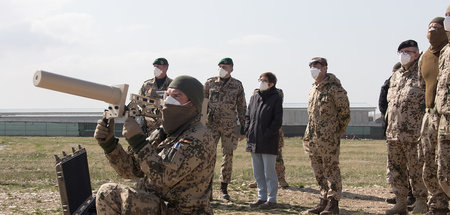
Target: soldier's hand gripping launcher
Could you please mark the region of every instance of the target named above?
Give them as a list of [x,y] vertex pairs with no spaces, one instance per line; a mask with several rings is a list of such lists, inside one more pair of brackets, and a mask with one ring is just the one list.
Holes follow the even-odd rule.
[[33,83],[36,87],[39,87],[70,94],[103,101],[109,104],[107,109],[105,111],[104,116],[106,119],[119,118],[125,115],[132,116],[144,116],[153,118],[156,121],[161,121],[162,119],[161,111],[162,107],[162,96],[155,94],[151,97],[142,96],[135,94],[131,94],[130,103],[125,105],[127,90],[128,92],[128,84],[125,84],[113,86],[109,86],[73,78],[48,72],[40,70],[34,74]]

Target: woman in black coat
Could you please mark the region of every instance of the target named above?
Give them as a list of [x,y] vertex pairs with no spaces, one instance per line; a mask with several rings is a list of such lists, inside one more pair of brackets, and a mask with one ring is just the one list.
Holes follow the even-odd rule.
[[[254,176],[258,186],[258,200],[249,206],[253,208],[272,208],[276,207],[276,197],[278,189],[278,181],[275,168],[276,158],[278,152],[279,136],[279,130],[282,124],[282,99],[275,87],[277,81],[276,77],[273,73],[267,72],[262,74],[259,79],[260,83],[260,90],[251,97],[246,114],[245,130],[247,139],[247,146],[246,151],[251,152],[253,169]],[[269,189],[269,195],[266,194]]]

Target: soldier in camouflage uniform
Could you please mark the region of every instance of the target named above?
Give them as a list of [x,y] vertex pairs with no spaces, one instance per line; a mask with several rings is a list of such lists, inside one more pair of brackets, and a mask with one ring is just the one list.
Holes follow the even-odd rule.
[[[233,152],[237,147],[239,141],[245,138],[244,125],[245,121],[246,103],[244,89],[241,82],[230,75],[233,70],[234,65],[231,58],[224,58],[219,63],[219,76],[213,77],[208,79],[205,84],[205,98],[209,100],[207,112],[207,127],[213,132],[215,144],[218,144],[219,139],[221,140],[222,152],[221,177],[220,175],[222,197],[228,201],[230,198],[227,189],[231,180],[232,170],[232,164]],[[238,119],[241,126],[240,132],[236,130],[238,129],[237,121]]]
[[424,82],[419,80],[418,63],[419,53],[417,43],[411,39],[403,42],[399,45],[398,50],[402,67],[392,74],[387,97],[388,105],[385,118],[389,120],[386,131],[388,154],[388,167],[393,176],[393,191],[396,197],[396,203],[393,208],[386,211],[387,214],[407,213],[408,177],[409,176],[413,194],[416,199],[415,205],[413,213],[422,213],[426,212],[426,200],[427,194],[422,177],[422,169],[423,163],[418,156],[421,121],[423,117],[425,109]]
[[[169,66],[168,61],[164,58],[158,58],[153,62],[154,70],[154,75],[155,77],[145,81],[142,86],[139,92],[140,95],[150,97],[157,97],[157,91],[167,91],[169,84],[173,81],[167,75],[168,68]],[[150,134],[152,131],[160,126],[160,123],[149,117],[136,118],[138,121],[143,119],[146,121],[141,124],[146,126],[141,126],[146,134]]]
[[209,185],[213,175],[216,157],[216,146],[208,129],[200,123],[200,115],[203,98],[203,85],[197,80],[189,76],[179,76],[169,86],[164,106],[162,110],[163,119],[162,128],[155,130],[148,138],[143,133],[136,121],[132,117],[125,120],[123,134],[130,146],[129,151],[125,151],[114,136],[114,124],[112,119],[108,126],[100,119],[95,132],[95,137],[103,149],[110,164],[121,177],[128,179],[141,179],[137,187],[133,188],[114,183],[108,183],[101,186],[97,193],[96,204],[97,214],[213,214],[209,198],[212,191]]
[[[290,185],[286,182],[285,175],[285,170],[284,161],[282,155],[282,149],[284,146],[284,134],[281,128],[279,130],[279,137],[280,135],[279,142],[278,153],[276,159],[276,167],[275,167],[278,179],[279,186],[282,188],[288,188],[289,186]],[[278,88],[277,87],[278,92],[282,99],[284,98],[284,95],[282,90]],[[257,184],[255,180],[254,182],[249,185],[250,188],[256,188]],[[258,93],[259,89],[255,89],[253,93]]]
[[340,200],[342,191],[342,183],[339,165],[340,143],[340,137],[343,135],[350,120],[350,111],[347,93],[336,76],[327,72],[327,61],[325,58],[317,57],[310,62],[311,73],[315,82],[312,87],[309,94],[308,111],[308,122],[303,140],[304,147],[310,158],[315,177],[317,182],[320,187],[320,203],[314,208],[308,210],[309,213],[316,214],[339,214],[339,210],[338,201]]
[[421,134],[421,142],[422,146],[424,163],[423,170],[423,180],[428,191],[428,214],[446,214],[448,211],[448,199],[439,184],[437,177],[437,165],[436,161],[437,137],[439,117],[436,111],[434,101],[436,92],[437,76],[439,71],[438,66],[438,62],[441,49],[449,42],[443,26],[444,17],[436,17],[429,23],[427,37],[430,43],[430,48],[419,58],[419,76],[425,83],[425,106],[426,104],[425,114],[422,121]]
[[[446,195],[450,198],[450,170],[449,166],[450,158],[450,108],[449,100],[450,92],[450,86],[449,82],[450,78],[450,42],[441,51],[439,59],[439,68],[438,79],[435,102],[437,111],[440,116],[438,132],[438,179],[441,186]],[[450,38],[450,5],[446,11],[444,23],[444,28],[446,31],[448,37]]]

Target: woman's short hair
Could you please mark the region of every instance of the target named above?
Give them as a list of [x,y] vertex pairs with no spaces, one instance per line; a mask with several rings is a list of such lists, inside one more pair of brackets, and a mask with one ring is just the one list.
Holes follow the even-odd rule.
[[277,81],[277,80],[276,76],[272,73],[270,72],[266,72],[264,73],[263,73],[259,76],[261,77],[263,76],[267,78],[269,82],[269,83],[273,83],[275,88]]

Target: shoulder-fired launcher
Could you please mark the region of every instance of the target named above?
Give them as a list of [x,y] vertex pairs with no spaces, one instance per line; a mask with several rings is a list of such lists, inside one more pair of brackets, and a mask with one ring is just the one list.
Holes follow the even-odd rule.
[[156,93],[151,97],[147,97],[135,94],[130,94],[130,103],[125,105],[127,90],[128,92],[128,84],[124,84],[112,86],[104,85],[74,78],[39,70],[34,74],[33,83],[36,87],[39,87],[70,94],[103,101],[109,104],[107,109],[105,111],[105,118],[109,119],[121,117],[125,115],[132,116],[144,116],[153,118],[156,120],[160,121],[162,117],[161,115],[162,103],[162,95]]

